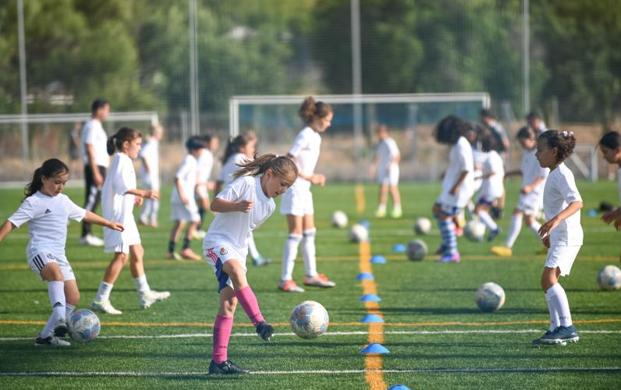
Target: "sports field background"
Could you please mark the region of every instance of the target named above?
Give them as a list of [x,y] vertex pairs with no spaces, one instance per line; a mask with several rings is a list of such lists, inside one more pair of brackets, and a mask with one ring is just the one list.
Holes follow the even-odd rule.
[[[532,349],[530,342],[547,328],[548,314],[538,281],[545,256],[534,254],[540,245],[529,230],[523,229],[511,258],[497,258],[489,253],[490,244],[459,240],[462,264],[436,264],[434,255],[417,264],[406,260],[405,255],[391,253],[392,245],[413,240],[412,221],[418,216],[430,216],[431,205],[439,190],[439,184],[406,184],[401,187],[404,204],[404,219],[373,219],[377,187],[370,185],[364,186],[365,213],[357,215],[355,185],[330,183],[326,188],[314,188],[319,269],[337,282],[337,288],[325,290],[310,288],[303,294],[287,294],[277,291],[282,248],[286,234],[286,221],[278,212],[254,234],[261,253],[273,259],[273,264],[261,269],[249,266],[248,278],[255,291],[266,319],[276,325],[276,335],[271,343],[263,343],[255,334],[241,308],[237,314],[228,356],[253,374],[235,378],[211,378],[206,375],[211,353],[211,327],[217,307],[216,281],[208,264],[164,260],[169,230],[169,189],[164,190],[159,229],[141,229],[149,282],[153,289],[170,290],[173,297],[146,310],[140,310],[128,268],[120,277],[111,296],[114,305],[125,313],[121,316],[100,315],[103,329],[99,338],[88,344],[73,343],[68,349],[34,348],[33,341],[50,312],[46,287],[27,267],[24,251],[27,238],[27,227],[12,232],[0,247],[0,388],[55,388],[68,387],[111,388],[189,388],[360,389],[404,383],[413,389],[446,388],[618,388],[621,383],[621,291],[600,291],[595,281],[598,270],[608,264],[620,265],[621,235],[586,212],[604,200],[615,203],[618,195],[614,182],[577,183],[585,201],[582,221],[586,241],[569,278],[562,279],[581,338],[577,345]],[[330,215],[337,208],[346,212],[352,221],[366,217],[371,223],[370,253],[386,255],[387,264],[373,266],[380,311],[384,315],[383,344],[391,353],[380,358],[380,369],[365,373],[365,356],[358,351],[369,342],[368,325],[359,322],[367,311],[359,300],[364,288],[355,278],[367,258],[359,259],[359,246],[348,242],[347,231],[330,227]],[[80,307],[88,307],[110,258],[102,249],[78,246],[79,224],[71,223],[67,252],[83,296]],[[315,340],[303,340],[291,334],[287,318],[295,305],[307,299],[319,301],[328,309],[332,321],[328,333]],[[474,292],[481,283],[495,281],[505,288],[506,302],[500,312],[481,314],[474,303]],[[3,222],[18,206],[22,191],[1,189],[0,218]],[[517,192],[517,181],[508,182],[507,208],[500,226],[506,231]],[[423,237],[432,252],[440,242],[435,224],[431,234]],[[65,192],[77,203],[82,204],[82,189],[70,188]],[[301,283],[303,268],[300,258],[295,269],[296,280]],[[199,252],[201,241],[195,241],[192,247]],[[504,232],[495,243],[505,239]]]

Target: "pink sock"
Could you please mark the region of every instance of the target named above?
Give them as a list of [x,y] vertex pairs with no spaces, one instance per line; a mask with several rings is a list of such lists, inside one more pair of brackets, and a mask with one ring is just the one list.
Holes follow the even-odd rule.
[[235,296],[236,296],[245,312],[249,318],[255,326],[259,323],[264,321],[264,317],[262,315],[255,295],[250,286],[247,286],[235,292]]
[[233,317],[226,317],[219,315],[217,315],[214,325],[213,334],[213,344],[212,359],[215,363],[219,364],[227,360],[228,356],[227,354],[228,346],[233,324]]

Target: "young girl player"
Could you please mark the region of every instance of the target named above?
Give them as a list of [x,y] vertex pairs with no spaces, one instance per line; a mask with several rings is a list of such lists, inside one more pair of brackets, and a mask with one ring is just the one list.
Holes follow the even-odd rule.
[[49,159],[35,170],[32,180],[26,188],[24,200],[18,209],[0,228],[0,242],[12,231],[23,224],[28,223],[30,239],[26,249],[29,265],[32,271],[38,274],[48,285],[48,294],[52,309],[52,313],[43,329],[35,340],[35,346],[70,346],[69,342],[60,338],[65,336],[68,330],[66,321],[79,301],[80,295],[74,274],[65,253],[67,230],[67,222],[69,218],[78,221],[84,220],[107,227],[115,231],[123,231],[122,224],[109,221],[76,205],[62,191],[69,178],[69,168],[59,159]]
[[217,213],[209,228],[203,243],[204,257],[214,268],[219,287],[220,297],[220,307],[214,324],[212,360],[209,367],[209,374],[238,374],[248,372],[229,361],[227,352],[233,323],[233,318],[238,301],[256,329],[257,334],[263,339],[267,341],[272,337],[273,327],[265,322],[258,305],[257,299],[246,278],[246,261],[250,232],[265,222],[275,209],[274,198],[284,193],[296,180],[298,173],[295,163],[287,157],[267,154],[241,165],[241,169],[236,172],[234,181],[228,185],[219,193],[211,204],[211,210]]

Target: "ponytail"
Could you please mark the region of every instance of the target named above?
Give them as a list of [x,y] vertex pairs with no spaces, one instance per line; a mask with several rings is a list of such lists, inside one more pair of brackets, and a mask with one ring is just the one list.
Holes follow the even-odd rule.
[[333,112],[332,107],[328,104],[320,101],[316,101],[312,96],[308,96],[302,103],[298,111],[298,114],[303,121],[308,125],[316,119],[324,118]]
[[34,171],[33,176],[31,182],[26,185],[24,192],[25,198],[31,196],[42,188],[43,183],[42,182],[42,177],[51,178],[61,174],[68,173],[69,169],[65,163],[58,159],[53,158],[45,161],[42,166],[38,168]]
[[108,138],[106,146],[107,148],[107,153],[112,156],[117,150],[122,151],[123,143],[127,141],[131,141],[137,138],[142,138],[142,134],[138,130],[131,128],[126,127],[122,127],[114,134]]
[[289,157],[272,154],[265,154],[258,157],[253,160],[240,165],[241,168],[234,173],[234,178],[238,178],[242,176],[257,176],[265,173],[268,169],[272,170],[274,174],[286,180],[292,184],[296,179],[298,175],[298,170],[296,164]]

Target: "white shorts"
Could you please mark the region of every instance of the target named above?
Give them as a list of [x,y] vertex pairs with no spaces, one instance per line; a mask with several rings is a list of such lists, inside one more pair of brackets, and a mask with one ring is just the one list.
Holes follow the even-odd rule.
[[377,179],[379,184],[386,185],[398,185],[399,181],[399,177],[400,173],[398,165],[393,164],[387,169],[381,169],[378,171],[378,175]]
[[193,198],[192,198],[188,204],[186,205],[179,203],[171,203],[171,218],[173,221],[196,222],[200,222],[200,216],[198,212],[198,208],[196,203]]
[[209,200],[209,195],[207,187],[207,183],[200,183],[202,184],[196,186],[196,190],[197,200],[205,199]]
[[291,187],[282,197],[280,212],[284,215],[290,215],[301,216],[314,214],[313,197],[312,193],[310,189],[302,188],[297,188]]
[[547,268],[560,268],[560,276],[565,276],[570,274],[571,269],[581,247],[581,245],[574,246],[554,245],[548,250],[547,258],[544,265]]
[[129,253],[129,247],[133,245],[137,245],[141,243],[140,235],[133,216],[131,219],[127,218],[124,224],[124,231],[120,232],[105,228],[104,229],[104,253]]
[[518,204],[516,208],[522,212],[527,215],[534,215],[538,214],[541,209],[541,198],[540,194],[531,192],[532,193],[524,194],[521,193],[519,197]]
[[153,177],[150,175],[146,175],[142,177],[141,178],[142,186],[144,189],[157,190],[159,191],[160,187],[160,180],[158,176]]
[[204,248],[204,259],[210,264],[214,270],[215,275],[218,281],[218,293],[227,286],[233,288],[232,282],[228,275],[223,270],[223,264],[232,259],[239,261],[245,271],[247,271],[246,264],[246,257],[230,245],[222,244],[213,245],[208,242],[204,242],[203,246]]
[[65,256],[56,256],[48,252],[42,251],[37,253],[28,260],[28,263],[32,271],[36,273],[43,280],[41,276],[41,272],[47,263],[55,262],[59,265],[64,281],[76,280],[74,273],[70,264]]

